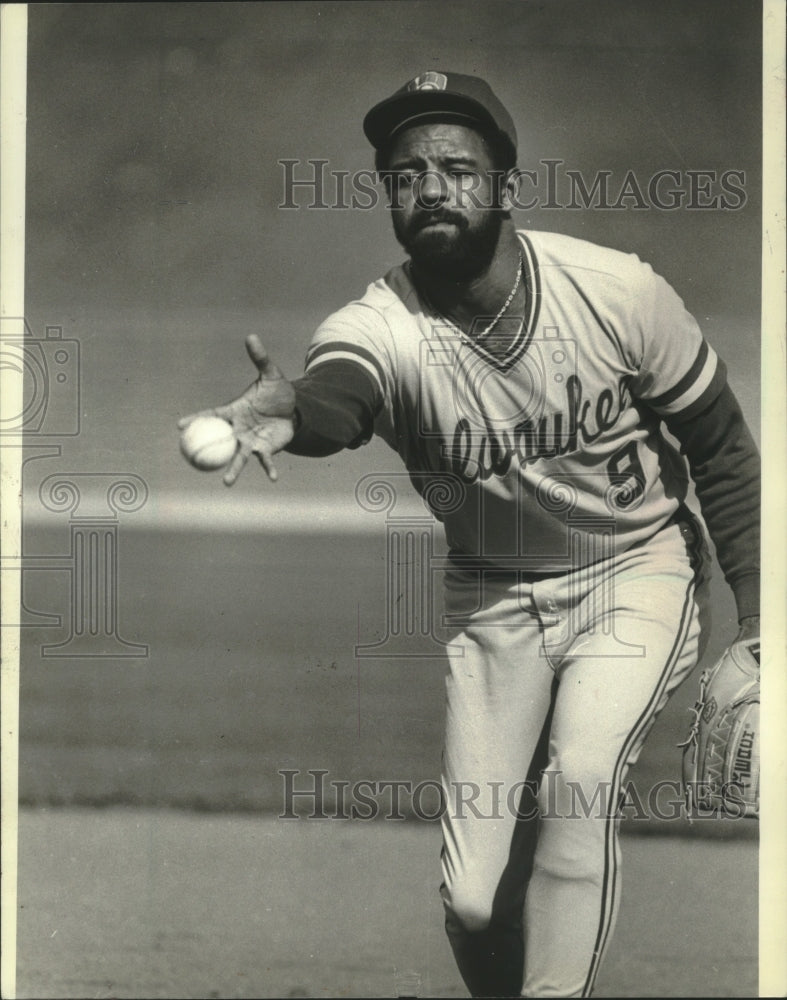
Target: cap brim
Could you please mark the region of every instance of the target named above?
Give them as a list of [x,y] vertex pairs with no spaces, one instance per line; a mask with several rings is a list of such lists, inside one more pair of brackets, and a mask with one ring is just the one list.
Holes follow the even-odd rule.
[[392,134],[412,117],[437,114],[443,112],[468,118],[470,121],[497,131],[498,126],[491,114],[481,103],[465,95],[438,90],[430,91],[421,90],[395,95],[381,102],[370,110],[363,120],[363,131],[374,148],[378,149],[385,144]]

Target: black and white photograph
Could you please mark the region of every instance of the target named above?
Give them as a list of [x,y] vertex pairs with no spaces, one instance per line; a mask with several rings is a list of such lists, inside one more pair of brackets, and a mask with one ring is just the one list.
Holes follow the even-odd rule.
[[3,4],[3,202],[0,453],[3,465],[3,998],[499,997],[749,997],[786,994],[784,734],[769,727],[784,701],[784,0],[336,0],[297,2]]

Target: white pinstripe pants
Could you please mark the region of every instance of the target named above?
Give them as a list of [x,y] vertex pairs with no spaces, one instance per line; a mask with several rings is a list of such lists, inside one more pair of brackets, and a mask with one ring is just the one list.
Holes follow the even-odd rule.
[[[660,710],[696,664],[704,641],[708,556],[698,522],[686,517],[667,526],[648,542],[580,572],[527,582],[486,578],[480,595],[478,574],[446,575],[446,611],[464,622],[451,643],[463,650],[449,659],[443,779],[446,807],[443,819],[443,895],[448,935],[465,982],[473,996],[589,997],[615,922],[621,882],[617,811],[623,782]],[[536,794],[523,784],[528,777],[535,784],[546,767]]]

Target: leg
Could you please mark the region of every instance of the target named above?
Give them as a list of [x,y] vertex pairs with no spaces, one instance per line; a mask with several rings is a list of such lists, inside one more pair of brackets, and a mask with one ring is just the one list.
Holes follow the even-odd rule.
[[[693,567],[682,546],[680,530],[673,526],[650,544],[615,561],[614,593],[605,607],[598,608],[598,583],[579,602],[581,630],[552,653],[559,680],[549,745],[549,766],[538,794],[543,816],[525,910],[527,962],[523,996],[589,996],[614,927],[620,890],[620,859],[617,817],[620,793],[629,767],[636,761],[648,732],[672,692],[691,671],[699,655],[704,588],[698,594]],[[624,655],[627,643],[633,655]]]
[[[536,835],[535,798],[539,733],[543,755],[539,766],[544,767],[553,673],[542,653],[540,621],[523,609],[517,586],[508,588],[488,588],[483,607],[469,616],[472,622],[452,644],[460,644],[464,655],[452,657],[447,683],[447,715],[443,773],[446,807],[443,819],[443,894],[447,931],[462,977],[473,996],[519,996],[523,973],[522,917],[525,888],[531,868]],[[447,585],[447,609],[456,613],[461,606],[474,606],[475,586],[461,590]],[[525,818],[517,820],[517,805]]]

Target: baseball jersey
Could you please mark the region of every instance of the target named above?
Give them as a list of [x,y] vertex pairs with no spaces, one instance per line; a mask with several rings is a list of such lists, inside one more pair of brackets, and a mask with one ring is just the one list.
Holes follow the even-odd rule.
[[365,369],[376,388],[374,430],[401,456],[414,484],[443,524],[452,554],[486,565],[537,572],[560,572],[625,549],[651,536],[673,516],[686,497],[689,480],[685,462],[659,431],[661,418],[689,417],[707,407],[726,384],[724,366],[673,289],[637,257],[561,235],[519,231],[527,296],[525,321],[498,323],[494,338],[466,336],[421,298],[405,263],[369,286],[363,297],[334,313],[318,328],[306,357],[307,375],[331,361],[351,362]]

